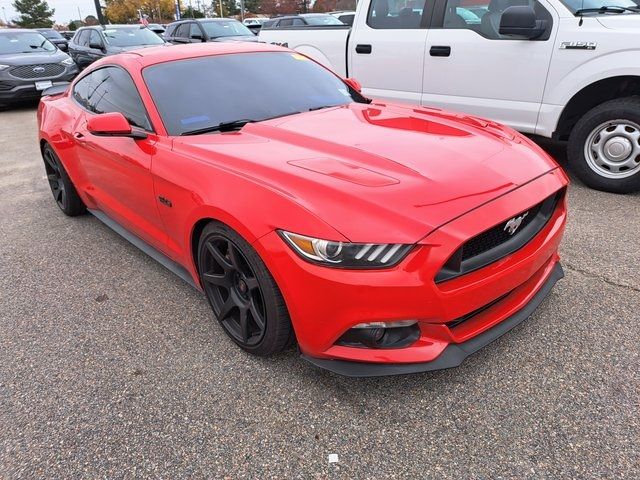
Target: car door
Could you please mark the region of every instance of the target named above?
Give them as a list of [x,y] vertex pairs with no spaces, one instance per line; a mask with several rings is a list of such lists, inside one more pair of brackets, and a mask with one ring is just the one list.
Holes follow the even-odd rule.
[[[504,123],[524,132],[534,132],[542,100],[558,24],[557,12],[544,0],[438,0],[438,5],[427,39],[422,104],[428,106],[435,106],[478,115]],[[499,29],[502,12],[510,6],[532,6],[538,19],[547,23],[544,33],[534,40],[501,35]]]
[[105,50],[105,42],[103,37],[96,29],[91,29],[89,39],[87,54],[89,64],[94,62],[102,58],[106,55]]
[[90,33],[86,28],[85,30],[80,30],[74,37],[70,44],[69,53],[80,69],[87,67],[86,66],[90,63],[86,54],[86,50],[88,49],[88,45]]
[[[73,97],[86,110],[85,121],[78,124],[73,135],[76,142],[80,166],[87,180],[87,193],[104,213],[158,249],[164,250],[166,237],[158,212],[151,173],[151,163],[157,138],[154,134],[135,84],[127,72],[120,67],[110,66],[95,70],[89,75],[84,77],[74,85]],[[86,116],[109,112],[121,112],[132,125],[147,130],[147,139],[134,139],[126,137],[92,135],[86,128]]]
[[368,96],[418,104],[422,95],[422,79],[424,68],[424,54],[427,32],[426,28],[433,6],[433,0],[416,0],[409,2],[402,0],[373,0],[367,13],[361,10],[356,19],[357,26],[352,29],[348,44],[348,52],[349,64],[348,75],[357,78],[363,86],[363,93]]

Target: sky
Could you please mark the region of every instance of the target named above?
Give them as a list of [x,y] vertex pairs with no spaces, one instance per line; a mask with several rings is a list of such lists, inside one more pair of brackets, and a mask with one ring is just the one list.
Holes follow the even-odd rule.
[[[90,14],[96,16],[94,0],[47,0],[50,8],[55,8],[54,18],[56,22],[66,24],[71,20],[79,19],[78,11],[78,7],[83,18]],[[0,14],[4,22],[5,16],[9,20],[18,16],[13,6],[13,0],[0,0]]]

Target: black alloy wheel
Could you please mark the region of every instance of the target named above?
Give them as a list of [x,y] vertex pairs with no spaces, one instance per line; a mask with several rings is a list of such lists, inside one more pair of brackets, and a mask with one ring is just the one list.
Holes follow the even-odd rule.
[[46,149],[43,153],[43,157],[45,161],[45,167],[47,174],[47,178],[49,182],[52,193],[56,202],[63,212],[67,204],[67,194],[65,190],[60,171],[60,167],[57,160],[50,149]]
[[86,208],[71,181],[61,162],[53,150],[49,145],[45,145],[42,152],[47,178],[54,198],[59,208],[68,216],[76,216],[85,212]]
[[233,341],[246,351],[259,355],[268,355],[284,349],[290,344],[293,338],[293,332],[284,301],[277,286],[261,260],[251,246],[235,232],[222,224],[212,223],[206,227],[200,239],[198,260],[201,282],[215,315],[223,328]]

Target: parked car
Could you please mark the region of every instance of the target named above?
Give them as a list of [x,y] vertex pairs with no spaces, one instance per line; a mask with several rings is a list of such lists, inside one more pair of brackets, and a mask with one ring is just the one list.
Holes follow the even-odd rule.
[[38,112],[40,145],[54,200],[66,215],[80,215],[86,209],[205,293],[221,326],[235,343],[250,353],[269,356],[297,342],[304,357],[314,364],[345,375],[379,375],[416,372],[455,366],[471,354],[529,317],[562,275],[558,252],[566,217],[565,192],[568,178],[553,160],[529,139],[496,123],[438,110],[371,101],[360,94],[357,82],[341,78],[297,52],[263,43],[228,42],[142,50],[96,62],[68,88],[43,98]]
[[255,34],[240,22],[234,19],[221,18],[219,19],[191,19],[178,21],[168,25],[163,38],[167,41],[176,44],[210,42],[233,41],[242,41],[257,42],[257,38]]
[[65,31],[60,31],[60,33],[67,41],[72,39],[76,32],[74,31],[67,30]]
[[314,27],[339,26],[345,26],[342,22],[332,15],[326,14],[300,14],[298,15],[291,15],[274,18],[263,23],[262,29],[276,29],[294,27],[306,27],[310,26]]
[[257,34],[262,26],[262,25],[266,19],[254,17],[255,18],[248,18],[244,19],[243,24],[248,28],[255,34]]
[[355,11],[336,11],[334,12],[329,12],[329,14],[337,18],[344,24],[351,26],[353,23],[355,15]]
[[0,105],[5,105],[21,101],[39,98],[43,90],[54,85],[63,84],[73,79],[79,71],[70,56],[58,49],[40,33],[34,30],[18,29],[0,29]]
[[166,29],[160,24],[155,23],[151,23],[147,25],[149,29],[161,37],[163,37],[164,33]]
[[143,25],[109,25],[107,26],[95,26],[83,27],[79,29],[69,44],[69,53],[82,70],[100,58],[130,50],[166,44],[164,40]]
[[378,98],[444,108],[478,115],[504,123],[522,132],[568,141],[569,166],[585,184],[596,189],[622,193],[640,190],[640,76],[640,35],[640,9],[633,0],[622,0],[614,8],[602,0],[583,2],[579,0],[472,0],[462,9],[460,0],[437,0],[435,7],[423,10],[424,0],[416,1],[410,9],[404,0],[360,0],[352,29],[336,27],[326,30],[291,27],[284,30],[262,27],[259,36],[260,41],[288,46],[306,54],[342,75],[347,72],[361,81],[364,94]]
[[42,34],[46,38],[57,47],[64,52],[68,52],[68,42],[66,38],[62,34],[56,30],[52,28],[39,28],[35,29]]

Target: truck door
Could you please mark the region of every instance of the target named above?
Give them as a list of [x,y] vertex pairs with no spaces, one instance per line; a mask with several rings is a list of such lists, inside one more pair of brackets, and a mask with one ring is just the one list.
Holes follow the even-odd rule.
[[[434,106],[482,116],[507,124],[521,131],[533,133],[541,104],[558,26],[558,14],[545,0],[436,0],[436,6],[426,45],[422,105]],[[546,25],[542,34],[533,39],[503,35],[499,33],[502,13],[511,6],[532,7],[536,18]]]
[[425,45],[427,33],[426,27],[432,12],[434,0],[372,0],[368,9],[365,4],[359,5],[354,26],[348,39],[347,54],[349,61],[348,74],[359,80],[363,87],[363,93],[371,97],[418,104],[421,100]]

